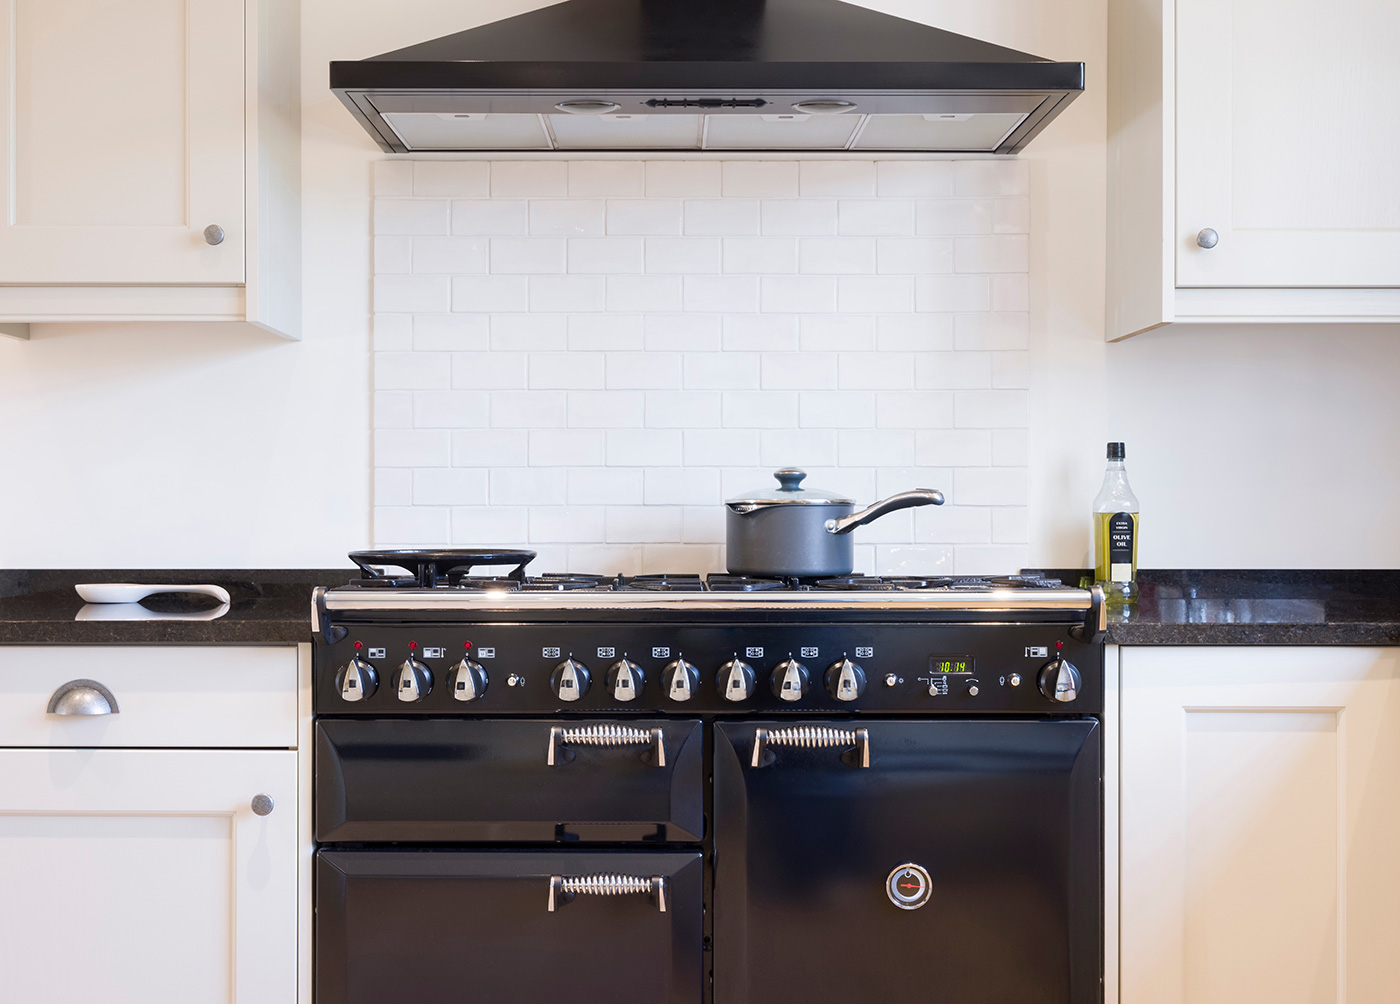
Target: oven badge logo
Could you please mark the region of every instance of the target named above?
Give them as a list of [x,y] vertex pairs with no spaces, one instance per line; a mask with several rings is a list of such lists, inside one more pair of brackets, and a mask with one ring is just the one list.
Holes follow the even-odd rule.
[[920,865],[911,862],[898,865],[888,876],[886,882],[887,895],[893,904],[903,910],[915,910],[925,905],[930,898],[932,885],[929,873]]

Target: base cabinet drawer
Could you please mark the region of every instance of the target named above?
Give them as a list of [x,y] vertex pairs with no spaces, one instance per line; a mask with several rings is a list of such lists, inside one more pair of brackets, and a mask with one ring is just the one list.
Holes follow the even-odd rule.
[[[109,747],[294,747],[297,743],[297,656],[295,647],[171,646],[0,646],[0,746]],[[69,684],[81,690],[56,710],[110,712],[59,714],[49,710]]]
[[41,1004],[297,1004],[297,754],[293,751],[12,749],[0,754],[0,1000]]

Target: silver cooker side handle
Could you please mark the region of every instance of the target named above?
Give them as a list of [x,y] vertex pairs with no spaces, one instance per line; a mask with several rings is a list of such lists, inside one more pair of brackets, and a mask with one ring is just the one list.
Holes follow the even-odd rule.
[[649,894],[661,914],[667,912],[666,881],[665,876],[634,876],[615,874],[593,874],[578,876],[551,876],[549,886],[548,912],[556,912],[557,908],[572,901],[577,895],[596,895],[607,896],[637,894]]

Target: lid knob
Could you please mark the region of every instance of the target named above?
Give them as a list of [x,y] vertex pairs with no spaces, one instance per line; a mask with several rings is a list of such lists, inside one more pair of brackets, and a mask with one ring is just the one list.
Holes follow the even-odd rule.
[[807,473],[801,469],[793,468],[784,468],[774,472],[774,476],[780,484],[780,491],[789,492],[795,492],[800,491],[800,482],[807,477]]

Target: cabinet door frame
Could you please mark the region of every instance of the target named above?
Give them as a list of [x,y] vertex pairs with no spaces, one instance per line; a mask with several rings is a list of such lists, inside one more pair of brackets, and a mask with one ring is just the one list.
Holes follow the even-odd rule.
[[[1176,287],[1304,287],[1363,288],[1400,286],[1400,229],[1250,228],[1235,225],[1234,189],[1246,179],[1236,177],[1234,126],[1236,97],[1231,82],[1237,75],[1252,76],[1259,72],[1249,67],[1237,67],[1233,13],[1238,0],[1176,0]],[[1310,65],[1294,70],[1324,88],[1325,81],[1343,76],[1342,70],[1314,57]],[[1206,250],[1197,244],[1197,234],[1206,227],[1218,231],[1219,243]],[[1376,101],[1375,115],[1395,114],[1378,106],[1385,86],[1373,80],[1369,100]],[[1290,160],[1286,137],[1279,136],[1277,158]],[[1359,100],[1354,83],[1352,92],[1338,100]],[[1305,200],[1317,195],[1300,190],[1296,197]]]
[[[298,753],[294,750],[197,750],[0,748],[0,822],[7,816],[185,816],[224,817],[231,828],[230,1000],[235,1004],[296,1004],[298,983]],[[256,815],[250,804],[257,793],[270,795],[275,805],[267,816]]]
[[[179,225],[17,225],[9,196],[0,207],[0,272],[6,285],[43,284],[173,284],[236,285],[245,282],[245,119],[248,114],[245,83],[245,7],[235,0],[185,0],[186,32],[185,68],[186,169],[184,219]],[[12,37],[19,0],[0,0],[0,154],[0,191],[11,192],[16,125],[11,116],[17,97],[12,91],[15,53],[24,40]],[[225,239],[215,247],[206,243],[202,232],[211,223],[222,227]],[[82,156],[81,139],[74,137],[72,156]],[[101,83],[91,80],[75,86],[96,87]]]
[[[1400,995],[1400,971],[1389,948],[1400,938],[1400,868],[1391,850],[1400,832],[1400,800],[1385,780],[1400,777],[1400,649],[1290,647],[1126,647],[1121,650],[1121,723],[1119,863],[1119,971],[1121,999],[1136,1004],[1174,1004],[1212,989],[1197,983],[1188,995],[1188,928],[1193,916],[1188,887],[1189,820],[1194,808],[1186,784],[1188,720],[1236,716],[1278,716],[1281,727],[1306,715],[1334,728],[1337,762],[1336,999],[1388,1000]],[[1270,935],[1241,919],[1237,929],[1265,939]],[[1239,807],[1241,812],[1268,811],[1273,803]],[[1222,762],[1210,772],[1238,770],[1238,763]]]

